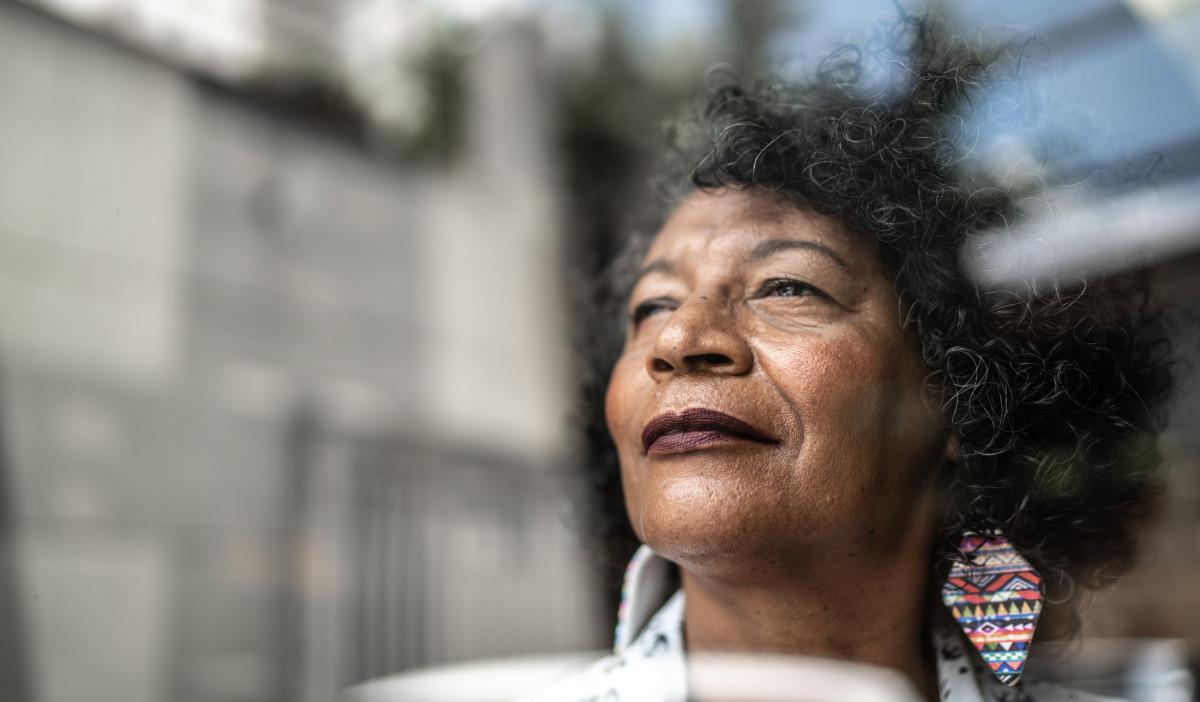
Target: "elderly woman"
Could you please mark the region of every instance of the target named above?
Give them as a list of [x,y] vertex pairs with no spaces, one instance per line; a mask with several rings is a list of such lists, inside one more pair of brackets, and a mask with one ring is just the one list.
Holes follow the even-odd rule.
[[1020,678],[1033,631],[1070,633],[1073,594],[1114,574],[1130,560],[1132,519],[1154,491],[1159,408],[1170,384],[1164,339],[1140,283],[1113,281],[1048,285],[1019,293],[976,289],[964,275],[961,254],[968,239],[1017,218],[1016,193],[993,186],[982,169],[967,168],[968,123],[986,108],[987,87],[1003,81],[1020,48],[984,52],[936,34],[924,21],[909,18],[897,26],[902,52],[836,51],[805,84],[718,89],[697,121],[678,128],[688,184],[653,238],[635,246],[637,263],[617,285],[624,343],[611,369],[603,404],[616,460],[598,471],[610,505],[621,499],[629,521],[614,521],[613,540],[630,528],[641,546],[629,568],[614,655],[534,700],[687,699],[689,662],[700,652],[795,654],[883,666],[905,676],[919,696],[934,701],[1084,699]]

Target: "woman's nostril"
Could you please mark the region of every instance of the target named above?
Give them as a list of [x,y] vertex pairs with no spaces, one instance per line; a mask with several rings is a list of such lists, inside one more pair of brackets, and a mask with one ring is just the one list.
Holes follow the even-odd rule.
[[688,360],[692,366],[712,366],[732,364],[732,359],[726,355],[713,353],[689,356]]

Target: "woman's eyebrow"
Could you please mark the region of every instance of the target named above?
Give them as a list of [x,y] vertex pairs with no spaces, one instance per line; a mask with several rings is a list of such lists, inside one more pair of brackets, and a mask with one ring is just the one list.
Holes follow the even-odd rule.
[[640,280],[651,273],[656,273],[673,274],[675,271],[675,266],[672,261],[664,257],[660,257],[642,267],[638,272],[631,287],[635,287]]
[[816,241],[787,239],[774,239],[761,242],[754,247],[749,256],[749,260],[758,261],[768,258],[782,251],[800,248],[815,250],[825,255],[849,272],[853,272],[851,267],[837,252],[825,245]]

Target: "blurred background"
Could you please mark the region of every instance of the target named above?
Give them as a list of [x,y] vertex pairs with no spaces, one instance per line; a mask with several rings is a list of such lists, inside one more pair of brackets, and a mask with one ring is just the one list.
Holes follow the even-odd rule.
[[[811,67],[812,52],[895,17],[891,3],[755,0],[0,0],[0,697],[11,702],[223,702],[332,700],[347,685],[416,668],[493,657],[604,648],[611,639],[612,586],[589,554],[574,406],[579,370],[571,345],[570,297],[612,252],[668,118],[719,63],[748,76]],[[1014,0],[1001,4],[972,0],[942,7],[968,27],[1020,26],[1040,33],[1058,54],[1032,77],[1104,138],[1076,149],[1067,174],[1110,165],[1137,178],[1092,184],[1080,211],[1099,216],[1107,236],[1082,242],[1067,226],[1042,232],[1036,251],[1014,247],[1009,265],[988,267],[986,284],[1009,284],[1053,270],[1153,269],[1167,293],[1196,313],[1200,287],[1200,3],[1194,0]],[[1150,700],[1188,699],[1158,683],[1200,662],[1200,400],[1191,381],[1181,391],[1173,429],[1164,439],[1170,484],[1137,571],[1092,600],[1084,633],[1110,642],[1053,670]],[[1027,156],[1000,133],[992,151],[997,169]]]

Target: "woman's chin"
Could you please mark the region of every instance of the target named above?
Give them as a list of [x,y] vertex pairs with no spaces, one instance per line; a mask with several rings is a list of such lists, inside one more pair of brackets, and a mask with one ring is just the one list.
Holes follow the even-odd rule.
[[730,584],[738,583],[759,586],[763,585],[771,579],[773,574],[794,573],[794,568],[787,564],[796,562],[780,551],[777,544],[767,545],[738,538],[734,535],[706,534],[699,538],[694,534],[686,536],[664,534],[650,539],[647,543],[653,550],[695,576],[723,581]]
[[789,553],[797,547],[765,508],[756,509],[746,501],[734,501],[730,504],[711,499],[703,505],[686,502],[658,502],[647,506],[637,530],[642,540],[656,552],[696,575],[735,579],[749,578],[760,579],[776,569],[789,569],[788,562],[795,560]]

